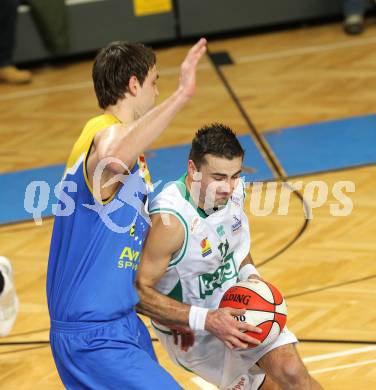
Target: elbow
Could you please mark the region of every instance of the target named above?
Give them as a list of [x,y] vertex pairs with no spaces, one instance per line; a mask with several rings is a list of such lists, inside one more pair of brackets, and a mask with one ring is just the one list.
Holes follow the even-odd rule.
[[135,286],[136,290],[139,295],[141,295],[142,291],[142,285],[138,279],[136,279]]
[[146,292],[145,286],[139,281],[141,280],[136,280],[135,287],[139,297],[140,301],[139,305],[140,304],[141,306],[144,300],[145,300]]
[[126,159],[120,158],[119,154],[117,154],[115,150],[110,150],[105,152],[98,155],[98,163],[97,167],[103,170],[109,171],[114,174],[129,174],[132,167],[132,159]]
[[109,157],[105,169],[109,171],[114,174],[129,174],[131,169],[128,164],[124,162],[119,159],[113,157]]
[[135,288],[139,298],[139,302],[137,304],[136,309],[137,307],[137,312],[141,314],[146,314],[145,310],[144,309],[144,303],[145,299],[144,295],[143,290],[139,281],[136,281],[135,286]]
[[143,308],[149,307],[151,302],[155,299],[154,291],[155,293],[155,291],[153,287],[147,283],[143,282],[141,279],[137,278],[135,283],[135,287],[138,295],[139,297],[139,306]]

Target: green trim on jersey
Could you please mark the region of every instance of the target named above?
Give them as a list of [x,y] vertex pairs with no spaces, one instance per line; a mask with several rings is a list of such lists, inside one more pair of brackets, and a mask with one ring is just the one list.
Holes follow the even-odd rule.
[[175,358],[177,362],[182,368],[191,373],[193,373],[195,372],[186,367],[178,360],[176,356],[175,357]]
[[[172,333],[173,332],[162,329],[161,329],[156,325],[154,321],[151,321],[151,324],[154,329],[162,333],[163,334],[170,336],[172,336]],[[191,373],[193,373],[193,371],[183,365],[175,356],[176,361],[182,368]]]
[[200,208],[194,203],[186,186],[185,179],[186,181],[187,173],[185,173],[177,180],[175,182],[176,185],[183,198],[191,204],[197,212],[201,218],[205,218],[204,219],[208,217],[208,214],[204,213],[206,212]]
[[155,208],[157,209],[152,209],[149,213],[150,215],[155,214],[159,214],[164,213],[173,215],[178,218],[178,219],[182,224],[184,229],[185,235],[183,244],[181,249],[177,255],[170,260],[169,264],[169,268],[176,265],[177,264],[182,260],[185,254],[187,248],[188,240],[188,231],[189,231],[187,222],[185,220],[181,214],[174,210],[169,208]]
[[180,302],[183,302],[182,286],[180,280],[180,278],[177,283],[167,296],[176,300]]
[[[184,173],[179,179],[175,181],[176,186],[178,189],[183,198],[191,204],[196,211],[200,217],[204,219],[210,216],[213,213],[207,214],[204,210],[194,203],[192,198],[186,186],[185,180],[186,182],[187,173]],[[244,186],[243,187],[243,194],[245,198]],[[227,202],[226,200],[226,206],[227,204],[228,200]],[[216,211],[218,210],[214,210],[214,212]]]
[[152,322],[151,320],[151,325],[152,325],[154,329],[164,334],[168,335],[172,335],[172,332],[170,331],[165,330],[158,328],[158,327],[153,320]]

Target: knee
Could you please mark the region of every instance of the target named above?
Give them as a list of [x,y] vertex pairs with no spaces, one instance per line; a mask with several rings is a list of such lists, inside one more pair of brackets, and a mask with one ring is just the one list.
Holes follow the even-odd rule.
[[309,379],[309,375],[306,368],[300,360],[295,358],[289,358],[282,361],[280,368],[279,378],[282,383],[287,384],[291,386],[296,386],[300,388],[304,388],[304,384],[306,384]]

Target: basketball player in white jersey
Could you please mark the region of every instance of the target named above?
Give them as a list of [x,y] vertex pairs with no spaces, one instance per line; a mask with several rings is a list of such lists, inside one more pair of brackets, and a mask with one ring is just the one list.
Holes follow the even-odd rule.
[[240,177],[244,151],[232,130],[222,124],[214,124],[198,131],[193,141],[188,164],[188,172],[175,182],[167,186],[152,202],[150,210],[152,225],[143,252],[136,283],[140,298],[139,311],[151,317],[155,333],[175,363],[193,372],[222,389],[264,390],[279,389],[293,390],[322,389],[309,375],[295,348],[296,338],[286,327],[275,341],[265,346],[259,344],[257,340],[245,334],[244,330],[257,331],[255,327],[236,321],[233,316],[243,314],[243,310],[226,308],[216,309],[224,292],[238,281],[260,277],[250,257],[250,236],[247,216],[243,209],[245,189]]

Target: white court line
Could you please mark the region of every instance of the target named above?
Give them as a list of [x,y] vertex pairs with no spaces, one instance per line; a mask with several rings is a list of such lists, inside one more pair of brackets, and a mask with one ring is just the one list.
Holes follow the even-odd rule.
[[[0,95],[0,101],[10,100],[24,98],[35,96],[74,90],[84,89],[93,87],[93,81],[83,81],[75,83],[67,84],[62,84],[57,86],[35,89],[27,91],[27,90],[11,93]],[[170,68],[166,68],[159,71],[158,70],[158,74],[163,76],[166,75],[179,74],[180,70],[180,67],[172,67]],[[211,64],[202,64],[198,66],[199,70],[210,68]]]
[[364,353],[376,350],[376,346],[370,346],[366,347],[347,350],[331,353],[321,355],[317,355],[308,357],[302,359],[304,363],[319,361],[338,357],[347,356],[355,354]]
[[[336,366],[321,369],[313,370],[309,371],[310,374],[315,375],[328,372],[345,369],[355,367],[357,367],[370,364],[376,364],[376,359],[372,359],[374,360],[367,360],[354,363]],[[217,390],[218,388],[207,382],[201,378],[197,377],[195,377],[191,379],[197,386],[204,390]]]
[[[164,68],[160,70],[158,68],[158,74],[163,76],[164,75],[179,74],[180,72],[180,67],[181,66],[177,67]],[[197,66],[198,71],[199,70],[208,69],[212,67],[213,66],[209,63],[204,63]]]
[[47,88],[42,88],[26,91],[22,91],[1,95],[0,96],[0,101],[9,100],[28,97],[42,95],[59,92],[75,90],[80,89],[84,89],[90,87],[93,85],[92,81],[84,81],[76,83],[69,84],[65,84]]
[[374,360],[369,360],[357,362],[355,363],[337,366],[320,369],[309,371],[311,375],[312,374],[317,374],[327,372],[344,369],[354,367],[361,366],[369,364],[373,364],[376,363],[376,359],[372,359]]
[[355,41],[345,41],[322,45],[318,45],[299,48],[281,51],[260,54],[256,55],[246,56],[240,57],[236,59],[236,63],[248,63],[267,60],[271,59],[275,59],[302,55],[307,54],[317,53],[339,49],[348,48],[372,44],[376,44],[376,37],[369,37],[371,38],[358,39]]
[[195,377],[190,380],[197,385],[200,388],[204,390],[218,390],[218,387],[217,387],[210,383],[199,377]]
[[[302,360],[306,363],[320,361],[333,358],[347,356],[351,355],[364,353],[376,350],[376,346],[369,346],[367,347],[357,348],[353,349],[320,355],[316,355],[304,358]],[[308,371],[312,374],[316,374],[349,368],[359,366],[376,363],[376,360],[366,360],[358,362],[344,365],[336,366],[314,370]],[[218,388],[199,377],[195,377],[190,380],[193,382],[199,387],[204,390],[214,390],[218,389]]]
[[[265,53],[257,55],[245,56],[236,58],[236,63],[249,63],[268,60],[302,55],[322,52],[344,48],[348,48],[372,44],[376,44],[376,37],[369,37],[371,38],[358,39],[355,41],[349,41],[339,42],[331,44],[312,46],[270,53]],[[22,91],[1,95],[0,96],[0,101],[16,99],[34,96],[65,91],[81,89],[92,87],[92,81],[85,81],[79,83],[69,84],[65,84],[48,88],[43,88],[26,91]],[[173,67],[162,69],[157,72],[161,75],[167,75],[178,74],[180,70],[180,67]],[[212,66],[209,64],[200,64],[197,69],[207,69]]]

